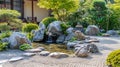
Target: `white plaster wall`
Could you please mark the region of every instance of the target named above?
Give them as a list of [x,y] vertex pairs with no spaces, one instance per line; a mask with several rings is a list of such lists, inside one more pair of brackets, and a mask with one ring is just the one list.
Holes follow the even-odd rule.
[[[34,1],[34,17],[37,17],[37,21],[39,22],[44,18],[48,16],[48,10],[41,8],[40,9],[37,5],[37,1]],[[24,7],[24,16],[25,18],[30,17],[32,17],[32,10],[31,1],[29,1],[25,0]]]

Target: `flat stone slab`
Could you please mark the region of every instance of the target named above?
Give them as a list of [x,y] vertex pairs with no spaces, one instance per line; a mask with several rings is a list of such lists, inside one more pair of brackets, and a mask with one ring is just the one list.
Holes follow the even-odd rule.
[[9,62],[13,62],[18,61],[23,59],[23,57],[14,57],[10,59]]
[[41,52],[43,50],[41,49],[38,48],[34,49],[24,50],[27,52],[36,53],[37,52]]
[[34,53],[24,53],[23,56],[31,57],[32,56],[37,55]]
[[69,57],[66,53],[56,52],[52,52],[54,53],[50,53],[49,56],[53,58],[64,58]]
[[43,56],[47,56],[51,53],[48,51],[43,51],[39,53],[41,54],[39,55]]
[[0,60],[0,64],[8,62],[8,58],[7,60]]
[[99,42],[99,40],[97,39],[92,39],[88,40],[85,40],[85,43],[90,43],[95,42]]

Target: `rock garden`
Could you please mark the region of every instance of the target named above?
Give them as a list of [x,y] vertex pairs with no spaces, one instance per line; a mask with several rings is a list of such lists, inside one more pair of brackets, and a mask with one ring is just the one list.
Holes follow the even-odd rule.
[[[68,2],[65,0],[65,2],[72,4],[72,6],[68,6],[71,8],[69,8],[60,2],[62,1],[57,1],[59,2],[61,6],[60,6],[53,4],[57,7],[55,8],[54,8],[49,5],[54,5],[51,3],[56,3],[51,1],[50,0],[50,4],[46,4],[43,2],[47,2],[46,0],[42,1],[43,0],[39,1],[37,5],[39,6],[41,5],[47,9],[51,9],[53,12],[53,16],[49,17],[45,17],[42,21],[38,23],[34,22],[22,22],[22,20],[17,18],[20,17],[20,13],[18,11],[14,10],[4,9],[0,9],[0,65],[2,65],[5,67],[9,67],[7,66],[14,67],[120,67],[120,62],[119,56],[120,52],[119,48],[120,48],[119,36],[120,32],[119,29],[120,25],[120,21],[118,21],[120,13],[120,12],[116,10],[120,7],[113,8],[120,3],[120,2],[116,0],[115,6],[111,4],[107,4],[103,1],[96,1],[89,0],[93,2],[91,5],[93,7],[88,7],[88,6],[91,2],[88,1],[80,2],[80,5],[78,3],[74,2],[75,4]],[[72,7],[75,7],[74,10],[77,9],[79,10],[73,11]],[[111,11],[115,12],[117,13],[111,13]],[[73,2],[71,1],[73,0],[68,0],[69,1]],[[76,7],[79,5],[80,7]],[[110,5],[110,7],[107,6]]]

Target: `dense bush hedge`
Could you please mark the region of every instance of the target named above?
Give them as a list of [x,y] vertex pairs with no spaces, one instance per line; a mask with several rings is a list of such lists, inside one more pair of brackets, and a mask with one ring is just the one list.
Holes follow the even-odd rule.
[[6,43],[0,42],[0,51],[2,51],[6,49],[8,44],[9,43]]
[[120,67],[120,49],[118,50],[116,50],[110,53],[108,56],[106,61],[107,65],[109,65],[113,67]]
[[43,25],[44,23],[46,27],[52,22],[58,20],[56,18],[52,17],[47,17],[43,19],[42,21]]
[[20,46],[19,49],[23,51],[29,49],[31,49],[33,47],[29,45],[31,44],[24,44]]
[[38,25],[33,23],[28,23],[30,24],[27,24],[22,27],[22,31],[24,32],[28,32],[28,33],[32,31],[33,30],[35,30],[39,28],[39,26]]

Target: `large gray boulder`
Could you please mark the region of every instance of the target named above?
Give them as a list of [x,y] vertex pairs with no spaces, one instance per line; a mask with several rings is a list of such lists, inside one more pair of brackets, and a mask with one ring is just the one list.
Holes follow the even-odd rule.
[[45,29],[46,29],[44,24],[42,23],[39,24],[40,29],[32,31],[33,35],[34,33],[33,40],[34,41],[42,41],[44,39],[44,35]]
[[48,29],[47,33],[52,33],[52,35],[61,35],[61,30],[62,32],[61,27],[61,22],[59,21],[55,21],[49,24],[47,29]]
[[100,32],[98,27],[94,25],[89,25],[86,30],[85,33],[88,35],[96,35]]
[[11,50],[12,49],[16,49],[19,48],[20,44],[21,45],[25,43],[28,44],[32,45],[31,44],[30,40],[26,37],[26,35],[19,32],[13,32],[11,36],[9,37],[9,41],[8,41],[10,45]]
[[73,30],[75,29],[71,27],[66,30],[66,31],[68,35],[66,36],[65,40],[66,42],[72,39],[75,35]]
[[65,37],[65,35],[61,35],[57,38],[56,42],[59,43],[63,43],[65,40],[66,35]]

